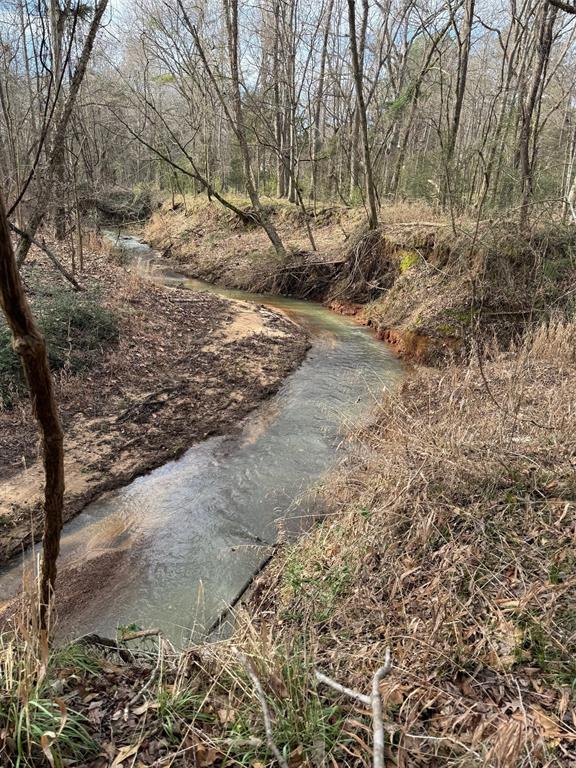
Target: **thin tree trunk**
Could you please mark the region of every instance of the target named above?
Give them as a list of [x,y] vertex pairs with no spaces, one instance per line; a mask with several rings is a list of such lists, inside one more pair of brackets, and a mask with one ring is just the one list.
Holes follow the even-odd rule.
[[475,6],[475,0],[467,0],[465,7],[465,17],[463,33],[463,41],[459,36],[455,20],[454,24],[458,35],[459,44],[458,63],[455,104],[447,140],[445,156],[445,178],[442,190],[442,208],[447,206],[450,184],[450,176],[452,169],[452,161],[454,156],[462,114],[462,110],[466,88],[471,45]]
[[313,131],[311,147],[311,188],[310,195],[312,199],[315,211],[316,210],[318,178],[318,154],[320,149],[322,136],[320,127],[324,97],[324,86],[328,43],[333,5],[334,0],[328,0],[328,5],[326,11],[326,22],[324,30],[317,91],[313,122]]
[[225,115],[238,141],[242,157],[245,179],[246,190],[254,209],[254,216],[267,235],[279,257],[284,260],[287,255],[283,243],[260,201],[255,185],[250,159],[250,153],[245,130],[240,88],[238,57],[238,9],[237,0],[223,0],[226,22],[228,41],[228,51],[231,74],[233,110],[230,109],[227,96],[223,92],[208,60],[197,29],[191,20],[181,0],[177,0],[179,8],[183,16],[184,21],[193,38],[196,47],[205,70],[214,88]]
[[[368,203],[368,221],[370,229],[376,229],[378,225],[378,212],[369,141],[366,108],[363,87],[363,76],[356,35],[355,0],[348,0],[350,42],[353,72],[356,92],[356,98],[361,130],[366,190]],[[365,8],[367,7],[367,0],[364,0]]]
[[358,105],[356,99],[356,107],[352,115],[351,124],[350,155],[350,179],[349,196],[351,200],[354,200],[355,194],[360,187],[360,162],[358,145],[360,132],[360,122]]
[[437,50],[439,44],[447,33],[451,24],[450,20],[435,38],[434,38],[415,82],[411,100],[409,115],[402,137],[399,142],[399,151],[397,156],[390,186],[390,192],[397,199],[399,189],[400,179],[405,159],[413,124],[415,119],[423,82],[426,75],[430,69],[433,57]]
[[234,126],[242,157],[244,170],[246,189],[257,217],[273,245],[276,252],[281,259],[285,260],[287,255],[283,244],[274,226],[268,217],[260,201],[255,184],[250,157],[250,152],[246,135],[243,110],[240,89],[240,78],[238,58],[238,0],[223,0],[225,12],[228,40],[228,48],[232,89],[232,98],[235,117]]
[[520,226],[523,227],[527,225],[530,209],[530,205],[533,194],[533,183],[534,163],[530,156],[530,147],[533,125],[533,117],[541,87],[548,65],[552,46],[554,25],[558,14],[558,7],[546,4],[543,8],[541,25],[538,37],[538,54],[536,66],[527,100],[522,105],[520,133],[518,143],[518,150],[520,167],[522,200],[520,211]]
[[[60,241],[64,239],[66,227],[66,208],[63,202],[65,198],[65,155],[66,151],[65,142],[53,146],[56,151],[53,162],[54,168],[53,176],[58,187],[54,196],[56,201],[54,209],[54,216],[55,236]],[[64,24],[66,17],[65,11],[60,8],[58,0],[50,0],[50,32],[52,51],[52,82],[60,83],[63,71],[62,52],[62,46],[64,31]],[[59,116],[59,106],[57,101],[55,113],[56,121]],[[54,96],[58,101],[58,90]]]
[[273,9],[275,22],[274,27],[273,52],[273,83],[274,105],[274,128],[276,144],[278,149],[276,163],[276,197],[282,198],[286,195],[285,173],[283,160],[284,146],[284,118],[281,100],[280,77],[280,16],[281,10],[279,1],[275,0]]
[[575,224],[576,224],[576,177],[575,175],[574,180],[567,198],[567,202]]
[[[40,176],[35,207],[26,226],[26,231],[33,239],[45,216],[54,194],[53,186],[55,171],[58,165],[65,140],[68,126],[87,67],[101,21],[109,0],[100,0],[96,7],[89,31],[84,42],[81,55],[72,77],[69,94],[65,103],[55,131],[51,153],[46,167]],[[30,240],[22,239],[18,247],[16,255],[18,265],[22,266],[30,247]]]
[[38,422],[42,445],[45,480],[43,556],[41,569],[39,619],[41,631],[47,636],[49,625],[49,609],[56,579],[62,520],[64,485],[63,435],[53,388],[45,341],[35,322],[26,298],[12,247],[3,201],[0,196],[0,303],[13,336],[13,347],[21,357],[30,391],[33,413]]

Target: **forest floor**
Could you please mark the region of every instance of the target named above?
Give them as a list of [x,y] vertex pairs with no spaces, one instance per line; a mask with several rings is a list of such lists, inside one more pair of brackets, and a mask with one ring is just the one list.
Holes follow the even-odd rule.
[[[295,543],[283,545],[237,609],[233,637],[176,651],[161,635],[119,637],[117,647],[101,646],[97,637],[53,653],[39,684],[27,673],[36,658],[32,644],[13,643],[2,651],[13,671],[7,688],[15,713],[31,713],[34,700],[52,715],[42,721],[52,750],[91,768],[138,766],[363,767],[373,766],[373,719],[370,703],[319,682],[318,671],[365,697],[389,647],[393,666],[380,684],[386,765],[401,768],[543,768],[576,766],[576,587],[574,545],[576,532],[576,326],[573,303],[576,268],[574,238],[561,229],[541,231],[510,248],[517,233],[495,235],[500,254],[484,243],[473,253],[452,243],[454,257],[439,263],[438,251],[395,246],[393,280],[385,290],[386,271],[379,273],[376,299],[356,272],[325,273],[317,296],[331,301],[331,287],[345,279],[341,309],[374,318],[376,327],[458,340],[460,347],[432,357],[441,367],[416,366],[400,391],[381,393],[371,422],[349,434],[347,459],[317,489],[327,508],[324,520]],[[273,265],[273,280],[283,273],[265,245],[263,255],[243,251],[254,232],[234,234],[203,215],[182,217],[186,226],[203,226],[203,234],[174,246],[180,212],[161,212],[175,229],[152,238],[199,277],[218,279],[205,265],[221,256],[204,238],[229,239],[227,257],[242,252],[222,282],[254,289],[255,262]],[[351,230],[339,235],[340,225],[328,224],[322,236],[332,255],[315,255],[314,261],[343,262],[342,248],[360,241]],[[21,735],[14,715],[3,725],[8,747],[20,742],[40,755],[40,736]],[[483,326],[468,285],[472,282],[494,314]],[[297,232],[297,212],[290,213],[283,235]],[[291,288],[308,290],[310,273]],[[477,284],[487,266],[495,271]],[[353,223],[360,212],[343,212]],[[158,214],[149,227],[160,227]]]
[[[179,456],[195,441],[231,430],[257,404],[277,390],[284,378],[302,360],[307,348],[306,334],[289,319],[262,306],[224,299],[213,295],[164,287],[112,263],[108,255],[92,252],[86,255],[87,270],[82,277],[91,299],[60,287],[58,279],[41,283],[42,295],[57,293],[56,318],[50,316],[50,331],[56,323],[64,324],[62,368],[56,373],[56,391],[65,431],[66,488],[64,517],[68,520],[102,492],[123,486],[137,476]],[[38,440],[25,392],[14,393],[9,406],[0,410],[0,564],[41,534],[43,474],[38,454]],[[118,327],[85,362],[74,357],[74,331],[87,335],[102,321],[102,313]],[[37,276],[52,273],[39,254],[32,253],[23,276],[30,285],[33,305],[40,301]],[[70,328],[87,309],[86,329]],[[50,354],[59,360],[55,342]]]

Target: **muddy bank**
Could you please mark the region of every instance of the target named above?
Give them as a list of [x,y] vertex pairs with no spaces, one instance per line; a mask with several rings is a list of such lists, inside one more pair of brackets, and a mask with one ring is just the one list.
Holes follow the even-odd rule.
[[[161,287],[111,264],[104,256],[89,254],[90,271],[83,279],[104,285],[103,301],[118,313],[120,332],[117,347],[105,355],[96,367],[80,375],[58,374],[56,385],[65,431],[66,471],[65,520],[69,520],[100,493],[125,485],[137,476],[181,455],[191,444],[210,435],[228,432],[252,409],[277,390],[284,378],[303,360],[308,344],[305,332],[287,318],[264,307],[224,299],[217,296]],[[42,471],[35,429],[27,401],[24,397],[11,408],[0,413],[2,452],[0,464],[0,563],[41,536],[42,500]]]

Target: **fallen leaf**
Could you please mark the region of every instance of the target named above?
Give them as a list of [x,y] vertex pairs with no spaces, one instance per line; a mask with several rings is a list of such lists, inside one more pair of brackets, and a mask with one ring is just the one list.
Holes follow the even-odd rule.
[[54,768],[55,764],[53,756],[51,749],[51,745],[56,738],[56,734],[53,732],[49,732],[47,731],[41,735],[41,746],[44,753],[50,765]]
[[230,708],[222,708],[217,711],[218,718],[222,724],[232,723],[236,720],[236,715],[234,710]]
[[205,768],[214,765],[220,753],[217,749],[200,744],[195,749],[196,765],[200,768]]
[[123,761],[137,753],[141,743],[137,743],[139,744],[125,746],[120,749],[110,767],[111,768],[117,768]]
[[143,714],[150,709],[154,709],[157,708],[157,705],[150,701],[146,701],[140,706],[133,708],[131,711],[133,714],[138,716]]

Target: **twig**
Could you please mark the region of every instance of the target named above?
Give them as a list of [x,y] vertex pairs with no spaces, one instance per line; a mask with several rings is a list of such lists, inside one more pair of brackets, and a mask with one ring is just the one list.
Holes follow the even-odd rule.
[[326,685],[332,688],[336,691],[347,696],[355,699],[366,705],[371,705],[372,701],[371,697],[344,686],[320,672],[316,670],[315,675],[317,681]]
[[158,653],[155,666],[151,672],[147,681],[143,687],[130,699],[128,706],[132,706],[139,700],[152,684],[160,667],[163,656],[163,639],[160,633],[157,630],[158,636]]
[[442,222],[413,221],[411,222],[399,222],[391,223],[387,225],[389,228],[400,227],[410,227],[414,226],[433,227],[446,227],[450,225]]
[[374,675],[372,683],[372,693],[371,697],[372,701],[373,731],[373,764],[374,768],[384,768],[384,730],[382,710],[382,703],[379,686],[381,681],[391,670],[391,653],[389,647],[386,650],[384,664],[378,669]]
[[122,648],[116,641],[99,635],[95,633],[91,633],[82,636],[75,640],[73,644],[86,644],[100,646],[104,648],[108,648],[116,652],[125,663],[131,663],[134,659],[133,653],[128,649]]
[[384,753],[385,744],[382,705],[379,686],[383,678],[388,675],[392,667],[390,648],[386,648],[384,664],[374,672],[372,680],[372,688],[370,697],[366,695],[342,685],[318,671],[314,672],[318,682],[324,683],[338,692],[372,707],[373,733],[373,768],[384,768],[385,764]]
[[289,768],[288,764],[275,743],[273,739],[272,725],[268,706],[262,686],[247,657],[237,649],[234,649],[235,654],[251,679],[255,692],[260,704],[262,712],[267,743],[270,750],[273,754],[281,768]]

